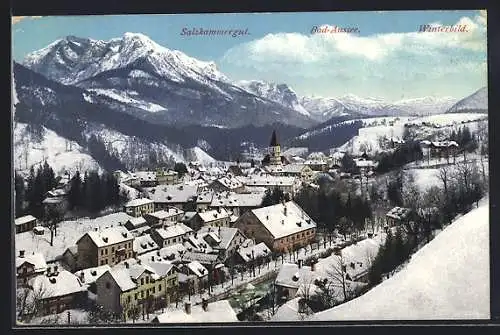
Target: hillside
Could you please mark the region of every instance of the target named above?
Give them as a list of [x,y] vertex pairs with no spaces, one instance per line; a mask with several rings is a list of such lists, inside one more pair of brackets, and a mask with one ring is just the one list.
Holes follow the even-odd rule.
[[490,315],[489,226],[489,202],[487,198],[480,203],[480,207],[459,218],[444,230],[429,243],[413,255],[408,265],[402,270],[360,297],[328,310],[317,313],[311,320],[317,321],[336,320],[434,320],[469,319],[488,319]]

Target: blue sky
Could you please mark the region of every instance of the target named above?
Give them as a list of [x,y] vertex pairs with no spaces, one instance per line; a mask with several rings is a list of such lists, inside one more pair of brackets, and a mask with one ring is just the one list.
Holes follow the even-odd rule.
[[[232,14],[140,15],[40,17],[15,18],[12,28],[13,40],[13,58],[19,62],[28,53],[42,48],[59,38],[69,35],[106,40],[121,36],[126,32],[140,32],[167,48],[179,50],[193,57],[206,61],[215,61],[220,71],[233,80],[258,79],[289,84],[299,95],[338,96],[353,94],[365,97],[377,97],[393,100],[429,95],[462,97],[487,84],[486,57],[486,13],[478,11],[393,11],[389,12],[333,12],[311,13]],[[182,28],[200,28],[208,29],[248,29],[249,35],[236,37],[224,36],[180,36]],[[416,33],[421,24],[439,24],[443,25],[466,24],[470,31],[466,33]],[[311,34],[312,26],[357,27],[360,32],[352,34]]]

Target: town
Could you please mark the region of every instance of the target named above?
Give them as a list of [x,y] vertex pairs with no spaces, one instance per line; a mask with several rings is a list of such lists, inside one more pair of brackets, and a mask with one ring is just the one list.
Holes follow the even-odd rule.
[[[46,163],[28,178],[16,191],[21,191],[26,199],[15,198],[24,213],[15,219],[17,292],[17,316],[20,323],[162,323],[225,322],[277,320],[303,320],[305,316],[326,310],[361,295],[389,276],[458,214],[466,212],[488,192],[483,158],[487,154],[471,142],[475,138],[465,131],[452,134],[452,140],[438,142],[388,139],[386,154],[373,159],[365,152],[357,158],[339,150],[329,154],[314,153],[305,158],[282,155],[278,134],[273,131],[266,155],[261,162],[219,162],[208,166],[195,162],[175,164],[173,169],[158,168],[150,171],[116,171],[101,180],[97,173],[56,176]],[[421,192],[412,176],[404,173],[403,164],[439,172],[439,183]],[[96,209],[99,214],[81,218],[81,208]],[[30,197],[29,193],[38,192],[38,203]],[[34,191],[35,185],[43,185],[48,189]],[[92,190],[92,183],[100,183],[100,188]]]

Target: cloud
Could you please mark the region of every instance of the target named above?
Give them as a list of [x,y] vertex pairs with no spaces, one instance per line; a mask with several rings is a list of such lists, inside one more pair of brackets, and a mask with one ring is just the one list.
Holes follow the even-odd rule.
[[[418,32],[419,26],[412,32],[374,34],[366,36],[354,33],[322,33],[316,34],[282,33],[269,34],[259,39],[238,45],[228,50],[221,59],[222,66],[229,68],[241,76],[246,75],[259,76],[263,79],[273,76],[278,81],[289,81],[293,86],[293,81],[305,87],[307,83],[317,80],[317,84],[308,84],[309,86],[341,81],[352,88],[364,85],[396,85],[403,81],[417,81],[422,84],[432,79],[440,80],[439,85],[445,85],[446,81],[457,80],[462,76],[470,82],[474,78],[474,83],[488,78],[485,66],[487,41],[486,36],[486,12],[479,12],[475,17],[462,17],[454,24],[467,26],[468,32]],[[443,25],[439,22],[429,22],[432,26]],[[319,28],[332,29],[332,26],[324,25]]]
[[38,19],[43,17],[41,16],[13,16],[12,19],[12,24],[16,24],[25,19]]

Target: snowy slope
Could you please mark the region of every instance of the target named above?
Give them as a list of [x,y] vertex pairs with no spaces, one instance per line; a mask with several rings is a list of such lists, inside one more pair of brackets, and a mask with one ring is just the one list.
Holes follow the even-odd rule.
[[301,104],[297,95],[288,85],[284,84],[278,84],[255,80],[249,81],[244,80],[234,83],[238,86],[256,95],[270,100],[278,103],[286,107],[288,107],[302,114],[308,116],[312,116]]
[[446,113],[457,101],[457,99],[450,97],[422,97],[424,98],[407,99],[394,102],[393,104],[396,108],[401,110],[410,115],[425,115]]
[[415,253],[406,267],[362,296],[329,310],[317,313],[312,319],[316,321],[339,320],[415,320],[420,319],[433,320],[456,319],[486,319],[490,318],[489,233],[489,203],[486,198],[480,206],[457,220],[440,233],[435,239]]
[[466,97],[459,101],[448,110],[449,113],[455,113],[462,112],[473,111],[488,112],[488,94],[487,87],[483,87],[471,95]]
[[16,123],[13,132],[14,149],[13,150],[15,169],[24,172],[28,172],[31,166],[42,164],[46,160],[53,169],[56,174],[61,175],[66,171],[73,173],[77,170],[81,171],[88,170],[94,170],[102,171],[98,163],[75,142],[69,141],[58,135],[53,131],[43,127],[43,137],[39,142],[34,138],[30,136],[26,129],[27,125],[23,123]]
[[194,147],[192,148],[187,150],[186,156],[186,160],[192,162],[198,162],[204,165],[209,165],[209,164],[217,162],[217,160],[212,157],[200,148],[198,147]]

